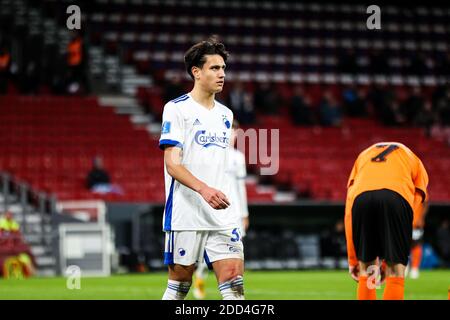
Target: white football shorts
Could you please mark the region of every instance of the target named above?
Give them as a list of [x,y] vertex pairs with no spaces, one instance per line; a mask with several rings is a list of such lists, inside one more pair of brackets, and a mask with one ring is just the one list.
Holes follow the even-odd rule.
[[224,230],[202,231],[170,231],[166,232],[165,241],[164,264],[168,265],[173,264],[185,265],[186,266],[201,262],[203,258],[210,269],[212,262],[220,260],[229,259],[233,258],[244,259],[244,253],[241,233],[239,228],[232,229]]

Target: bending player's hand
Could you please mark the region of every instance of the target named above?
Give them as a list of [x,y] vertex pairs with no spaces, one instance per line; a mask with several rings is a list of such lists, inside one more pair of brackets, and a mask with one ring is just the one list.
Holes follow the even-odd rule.
[[383,285],[386,279],[386,273],[387,265],[385,261],[383,260],[380,266],[380,285]]
[[201,195],[204,199],[212,208],[217,209],[223,209],[227,208],[230,204],[230,203],[226,196],[220,191],[216,189],[206,186],[199,190],[200,195]]
[[357,282],[359,282],[359,264],[358,264],[354,266],[349,266],[349,273],[352,278]]

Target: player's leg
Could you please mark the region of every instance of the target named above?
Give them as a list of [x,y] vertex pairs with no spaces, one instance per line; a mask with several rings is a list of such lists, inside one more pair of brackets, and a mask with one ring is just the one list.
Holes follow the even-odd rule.
[[407,266],[403,264],[393,263],[387,263],[386,274],[386,284],[383,296],[383,300],[404,300],[404,278],[406,267]]
[[372,274],[376,265],[377,258],[380,253],[378,225],[378,216],[376,203],[374,203],[374,194],[377,191],[369,191],[361,194],[356,197],[352,206],[352,219],[353,241],[356,253],[359,263],[359,278],[357,290],[357,300],[376,300],[376,287],[373,283],[374,276]]
[[224,260],[219,260],[212,263],[216,276],[219,286],[220,293],[222,294],[224,300],[244,300],[244,285],[243,281],[244,267],[243,260],[239,259],[222,259]]
[[383,297],[384,300],[404,300],[404,281],[405,271],[411,247],[411,241],[413,213],[411,208],[407,201],[400,195],[390,190],[382,190],[379,200],[380,202],[380,209],[382,219],[381,223],[383,227],[381,229],[382,256],[387,263],[386,276],[386,284]]
[[243,279],[244,269],[244,257],[243,246],[240,234],[236,230],[238,229],[231,229],[229,230],[215,231],[211,232],[206,242],[205,249],[205,259],[207,263],[211,265],[215,273],[217,279],[220,292],[224,300],[244,300],[244,283]]
[[357,294],[358,300],[376,300],[376,290],[379,272],[379,267],[377,263],[378,259],[368,262],[359,262],[360,273],[359,274],[359,280],[357,290]]
[[423,229],[417,228],[415,228],[412,235],[413,241],[410,258],[410,270],[409,275],[411,279],[417,279],[419,276],[419,270],[422,258],[422,245]]
[[422,246],[421,244],[417,244],[412,248],[411,253],[411,269],[409,275],[411,279],[418,279],[419,277],[419,270],[422,257]]
[[194,271],[195,265],[186,266],[175,264],[169,265],[168,270],[169,277],[167,287],[162,299],[163,300],[184,300],[189,291],[192,281],[192,276]]
[[189,291],[192,282],[192,278],[195,268],[195,264],[198,259],[198,252],[203,240],[201,232],[181,231],[172,231],[170,232],[166,232],[165,251],[164,256],[164,262],[168,267],[168,282],[167,287],[162,299],[165,300],[184,300]]
[[198,263],[197,267],[194,274],[194,289],[193,294],[196,299],[205,299],[206,295],[205,288],[205,282],[208,275],[208,268],[205,261],[203,259],[202,261]]

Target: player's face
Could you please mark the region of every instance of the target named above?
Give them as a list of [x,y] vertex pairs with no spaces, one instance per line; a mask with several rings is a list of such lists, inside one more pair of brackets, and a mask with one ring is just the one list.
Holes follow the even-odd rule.
[[220,55],[206,55],[206,61],[203,66],[199,71],[198,76],[198,80],[203,88],[208,92],[215,93],[221,92],[223,88],[224,84],[225,76],[225,68],[226,66],[223,59]]

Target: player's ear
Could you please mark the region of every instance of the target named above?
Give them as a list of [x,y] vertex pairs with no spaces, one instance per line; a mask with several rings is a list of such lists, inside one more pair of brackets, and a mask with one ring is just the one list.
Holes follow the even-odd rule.
[[195,80],[198,80],[200,75],[200,68],[196,66],[193,66],[191,69],[191,71],[193,75]]

